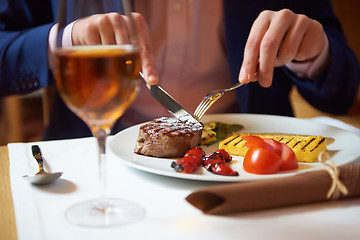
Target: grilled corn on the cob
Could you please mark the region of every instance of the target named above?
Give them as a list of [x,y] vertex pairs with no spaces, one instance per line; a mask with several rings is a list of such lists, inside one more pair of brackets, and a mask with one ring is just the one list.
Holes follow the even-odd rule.
[[225,139],[219,143],[219,149],[225,149],[228,153],[232,155],[245,156],[248,148],[244,146],[246,141],[242,139],[242,136],[248,135],[252,135],[257,136],[264,138],[270,138],[286,144],[293,150],[299,162],[306,162],[311,163],[316,161],[320,153],[327,150],[326,140],[325,137],[319,136],[292,135],[282,134],[270,134],[266,133],[262,134],[249,134],[234,134],[226,139]]

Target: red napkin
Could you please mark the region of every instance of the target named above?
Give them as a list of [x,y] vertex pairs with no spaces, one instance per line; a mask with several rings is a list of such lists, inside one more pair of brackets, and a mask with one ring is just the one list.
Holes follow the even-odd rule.
[[[192,193],[185,199],[192,205],[207,214],[224,214],[238,212],[258,210],[283,207],[295,205],[305,204],[331,200],[327,196],[334,181],[327,170],[320,170],[302,173],[291,177],[276,178],[268,180],[262,180],[250,182],[225,184],[207,188]],[[348,192],[340,194],[337,199],[360,197],[360,165],[345,165],[338,168],[339,174],[339,179],[345,186]]]

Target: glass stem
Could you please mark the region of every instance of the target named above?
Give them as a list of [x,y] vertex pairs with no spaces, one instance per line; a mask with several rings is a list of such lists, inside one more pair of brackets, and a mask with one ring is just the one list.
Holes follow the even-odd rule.
[[107,171],[106,164],[106,145],[107,133],[108,131],[101,128],[97,128],[94,132],[94,136],[96,137],[98,145],[98,152],[99,180],[99,185],[100,203],[104,208],[107,204],[107,193],[106,195],[107,190],[107,186],[106,171]]

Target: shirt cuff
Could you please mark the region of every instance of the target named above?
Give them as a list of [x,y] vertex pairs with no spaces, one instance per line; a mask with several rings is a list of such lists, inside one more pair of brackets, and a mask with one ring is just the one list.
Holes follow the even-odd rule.
[[[52,67],[53,63],[53,54],[55,50],[56,46],[56,35],[58,31],[58,24],[56,24],[51,27],[48,38],[48,52],[49,50],[48,58],[48,62],[50,67]],[[72,46],[72,34],[71,36],[73,26],[76,21],[73,21],[65,27],[64,32],[63,30],[62,45],[64,47],[68,47]]]
[[326,65],[328,61],[330,53],[329,50],[329,43],[327,38],[326,37],[325,45],[324,49],[322,51],[317,57],[310,61],[302,62],[291,62],[285,65],[288,69],[299,77],[312,79],[316,79],[317,76],[319,76]]

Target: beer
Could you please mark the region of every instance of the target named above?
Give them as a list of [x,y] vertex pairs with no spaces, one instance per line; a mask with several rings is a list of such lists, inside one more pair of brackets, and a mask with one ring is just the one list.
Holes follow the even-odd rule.
[[101,45],[97,46],[81,46],[58,49],[55,53],[55,75],[57,87],[60,94],[68,106],[73,111],[89,125],[93,126],[107,126],[108,129],[124,112],[133,101],[136,95],[139,81],[140,63],[139,51],[130,45],[126,46],[108,45]]

